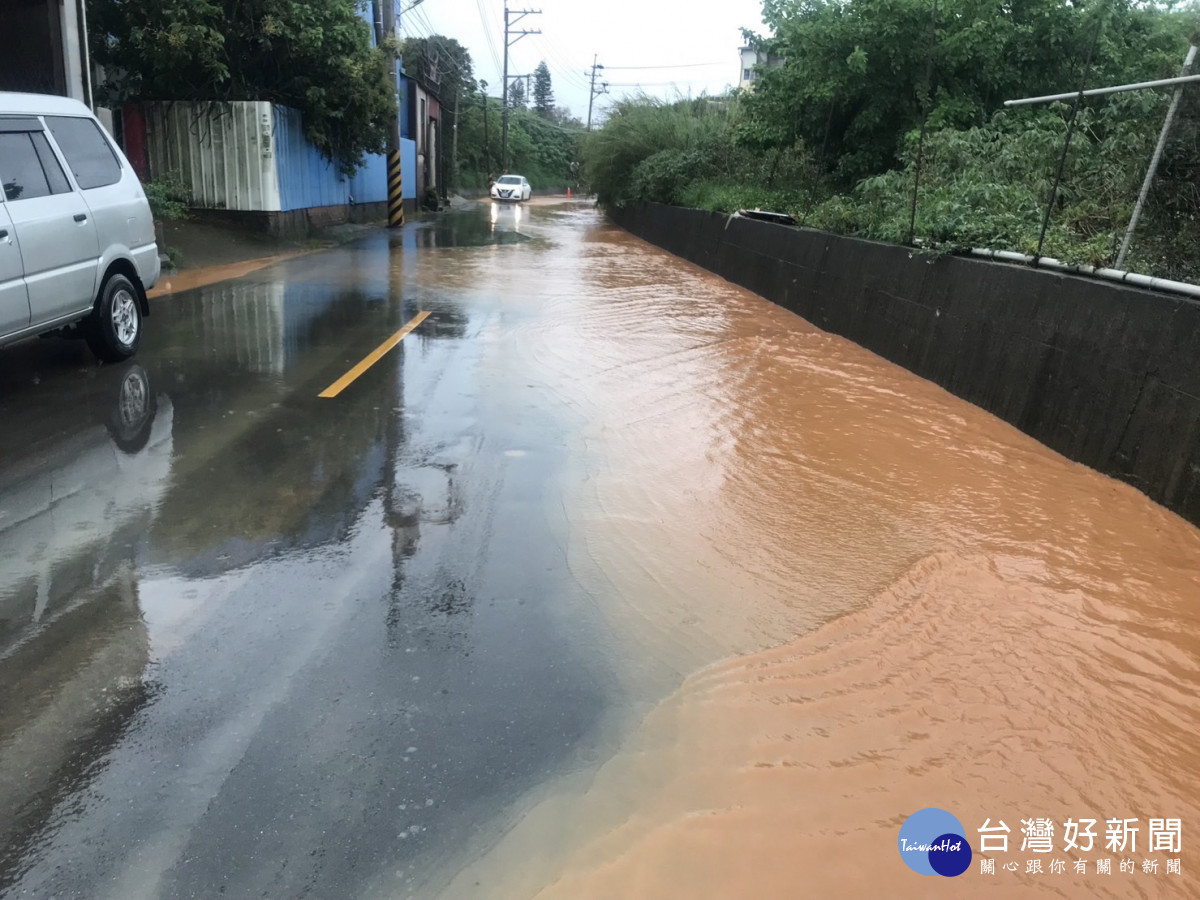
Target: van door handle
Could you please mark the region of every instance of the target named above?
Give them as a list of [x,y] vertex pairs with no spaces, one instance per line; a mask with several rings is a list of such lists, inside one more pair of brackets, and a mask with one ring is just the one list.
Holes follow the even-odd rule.
[[7,240],[9,233],[7,229],[0,229],[0,239]]
[[82,213],[74,214],[74,221],[81,223],[86,221],[87,215]]

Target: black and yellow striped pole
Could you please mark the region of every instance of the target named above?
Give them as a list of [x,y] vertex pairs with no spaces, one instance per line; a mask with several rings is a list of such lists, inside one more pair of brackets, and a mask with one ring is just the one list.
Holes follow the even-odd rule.
[[[399,126],[399,110],[403,105],[397,102],[398,113],[389,124],[387,139],[388,187],[388,227],[393,228],[401,227],[405,224],[403,204],[403,188],[400,127]],[[396,13],[394,0],[382,0],[382,30],[384,37],[390,39],[388,47],[390,78],[394,90],[399,91],[399,84],[395,37],[397,33],[396,24]]]
[[403,199],[403,186],[401,153],[399,149],[388,151],[388,225],[393,228],[405,226]]

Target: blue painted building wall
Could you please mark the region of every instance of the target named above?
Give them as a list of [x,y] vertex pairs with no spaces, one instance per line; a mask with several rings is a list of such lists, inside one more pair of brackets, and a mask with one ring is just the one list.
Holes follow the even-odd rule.
[[[382,202],[387,200],[387,175],[386,158],[379,154],[368,155],[353,178],[347,179],[304,138],[300,111],[275,105],[274,112],[276,167],[280,193],[280,204],[283,211],[325,206]],[[409,107],[407,79],[400,73],[398,79],[399,118],[401,131],[401,153],[404,200],[416,199],[416,146],[409,133]],[[372,4],[364,3],[359,6],[359,14],[371,27],[371,42],[375,44]]]
[[411,104],[409,83],[410,81],[401,68],[398,78],[398,91],[400,131],[402,138],[415,138],[412,133],[410,108]]
[[[345,178],[304,136],[299,111],[276,105],[274,109],[274,137],[275,159],[280,195],[280,207],[284,211],[317,207],[387,201],[386,161],[384,155],[374,154],[365,157],[365,162],[352,179]],[[403,179],[403,198],[416,199],[416,146],[413,140],[401,139],[401,152]]]

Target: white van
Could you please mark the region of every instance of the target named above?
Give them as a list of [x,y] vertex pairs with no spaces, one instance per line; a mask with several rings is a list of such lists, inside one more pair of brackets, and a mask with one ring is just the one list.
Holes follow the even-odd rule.
[[141,339],[143,317],[149,314],[146,293],[159,278],[160,265],[151,212],[138,178],[115,144],[83,103],[57,96],[0,92],[0,346],[34,335],[57,332],[69,337],[84,336],[94,353],[105,361],[118,361],[134,355]]

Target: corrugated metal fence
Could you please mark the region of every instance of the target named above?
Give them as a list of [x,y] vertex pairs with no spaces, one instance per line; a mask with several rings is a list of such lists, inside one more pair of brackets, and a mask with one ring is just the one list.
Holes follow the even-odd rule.
[[147,152],[153,178],[177,174],[191,192],[193,205],[204,208],[255,211],[277,211],[281,209],[274,146],[274,120],[271,103],[258,101],[228,103],[159,103],[146,105]]
[[[369,155],[354,177],[347,179],[305,139],[299,111],[260,100],[224,103],[159,103],[145,105],[147,152],[152,178],[176,173],[192,193],[193,205],[201,208],[273,212],[386,201],[386,161],[382,155]],[[401,139],[405,199],[416,198],[416,151],[414,141]]]

